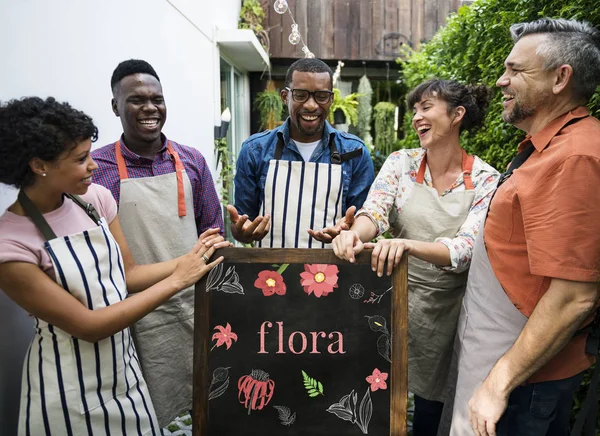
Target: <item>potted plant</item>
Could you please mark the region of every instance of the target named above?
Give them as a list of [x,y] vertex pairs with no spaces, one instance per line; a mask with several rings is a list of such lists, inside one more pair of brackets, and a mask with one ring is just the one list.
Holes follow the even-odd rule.
[[342,97],[339,89],[333,87],[333,101],[330,108],[330,113],[328,119],[331,124],[343,124],[356,125],[358,121],[358,112],[357,108],[358,104],[357,97],[360,95],[356,93],[352,93],[344,97]]
[[254,103],[260,114],[260,128],[271,130],[275,128],[280,120],[283,110],[283,103],[279,93],[274,89],[267,88],[265,91],[258,93],[255,99]]

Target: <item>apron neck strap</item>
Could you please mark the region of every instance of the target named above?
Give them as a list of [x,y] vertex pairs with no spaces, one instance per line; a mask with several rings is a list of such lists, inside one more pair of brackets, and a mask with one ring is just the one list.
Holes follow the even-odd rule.
[[[26,194],[21,189],[18,194],[18,201],[23,208],[27,216],[31,219],[46,241],[58,238],[51,228],[48,223],[39,210]],[[80,207],[84,210],[89,217],[98,225],[100,225],[100,217],[93,205],[82,200],[78,195],[66,194],[66,196],[76,203]]]
[[[167,140],[167,150],[174,162],[175,166],[175,171],[177,179],[177,193],[178,215],[180,217],[186,216],[187,213],[186,208],[183,175],[184,167],[177,152],[173,148],[170,140]],[[121,149],[121,140],[119,139],[115,144],[116,159],[120,180],[124,180],[129,178],[124,158],[123,157]]]
[[[474,156],[468,155],[464,149],[460,149],[462,150],[462,169],[464,182],[466,190],[473,190],[474,187],[471,176],[474,160]],[[427,153],[425,153],[421,162],[417,175],[416,179],[416,183],[421,184],[424,182],[424,177],[426,169],[427,163]]]
[[[335,144],[335,132],[330,135],[328,146],[329,144],[331,163],[334,164],[339,164],[343,161],[342,157],[339,153]],[[274,157],[275,160],[280,160],[282,156],[284,147],[283,135],[278,132],[278,138],[275,150]]]

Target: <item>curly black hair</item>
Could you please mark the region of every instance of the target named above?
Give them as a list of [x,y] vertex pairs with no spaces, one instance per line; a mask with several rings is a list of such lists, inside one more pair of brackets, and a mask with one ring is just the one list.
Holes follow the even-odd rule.
[[153,67],[147,62],[143,60],[132,59],[120,62],[113,72],[111,79],[111,89],[115,94],[116,86],[124,77],[135,74],[148,74],[156,78],[160,83],[160,79]]
[[45,100],[38,97],[28,97],[20,99],[14,99],[5,104],[0,102],[0,182],[19,188],[29,186],[34,181],[34,174],[30,168],[29,163],[34,157],[50,162],[54,161],[64,152],[73,148],[82,141],[89,139],[93,141],[97,140],[98,131],[91,118],[82,112],[75,109],[65,102],[61,103],[50,97]]
[[463,106],[465,109],[465,114],[461,123],[459,131],[471,131],[481,127],[485,118],[491,97],[491,91],[486,85],[466,85],[454,80],[450,80],[430,79],[420,84],[410,92],[407,98],[407,104],[410,111],[417,103],[425,97],[430,97],[434,96],[446,102],[449,113],[458,106]]

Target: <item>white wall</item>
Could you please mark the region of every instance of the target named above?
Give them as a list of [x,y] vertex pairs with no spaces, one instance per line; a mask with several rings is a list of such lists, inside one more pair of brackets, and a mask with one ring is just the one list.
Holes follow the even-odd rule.
[[109,84],[112,72],[120,61],[131,58],[145,59],[153,65],[161,79],[168,109],[168,118],[164,130],[167,136],[177,141],[200,149],[210,165],[214,169],[213,136],[214,121],[219,118],[217,102],[219,98],[218,79],[218,52],[213,41],[215,22],[221,27],[236,28],[240,6],[240,0],[220,0],[218,6],[210,0],[0,0],[0,100],[35,95],[43,97],[52,96],[62,101],[67,101],[92,116],[100,132],[96,147],[116,140],[121,132],[120,122],[112,113],[110,106],[111,93]]

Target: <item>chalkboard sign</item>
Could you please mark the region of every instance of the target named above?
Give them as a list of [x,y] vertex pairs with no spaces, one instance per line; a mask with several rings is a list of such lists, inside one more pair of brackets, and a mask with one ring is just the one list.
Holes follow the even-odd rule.
[[355,265],[335,258],[330,250],[283,249],[221,249],[227,261],[210,272],[199,285],[196,296],[193,432],[195,436],[240,435],[336,435],[406,435],[407,354],[406,349],[406,299],[407,279],[405,258],[392,277],[378,277],[370,268],[370,253],[361,253]]

